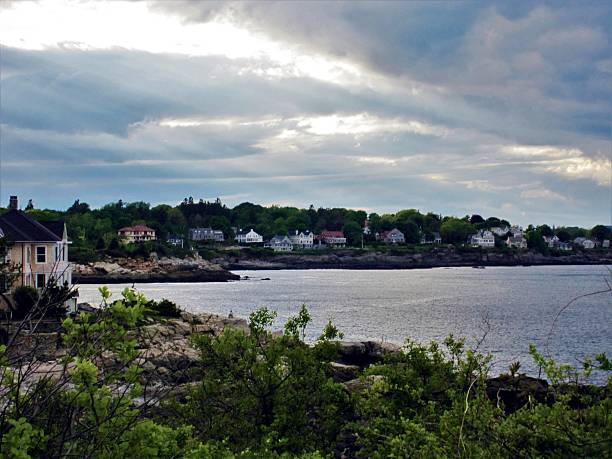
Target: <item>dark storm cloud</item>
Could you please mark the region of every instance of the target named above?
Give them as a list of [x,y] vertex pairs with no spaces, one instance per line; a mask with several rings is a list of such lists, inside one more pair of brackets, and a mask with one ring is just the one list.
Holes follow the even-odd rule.
[[243,22],[270,36],[343,59],[362,63],[375,72],[441,86],[456,96],[463,96],[469,104],[486,111],[509,113],[515,120],[522,118],[548,129],[572,129],[583,134],[607,138],[609,134],[609,114],[612,110],[612,54],[608,43],[612,25],[612,6],[603,2],[558,3],[552,2],[488,3],[474,2],[218,2],[211,4],[201,2],[152,2],[156,6],[191,21],[208,20],[212,17],[223,17]]

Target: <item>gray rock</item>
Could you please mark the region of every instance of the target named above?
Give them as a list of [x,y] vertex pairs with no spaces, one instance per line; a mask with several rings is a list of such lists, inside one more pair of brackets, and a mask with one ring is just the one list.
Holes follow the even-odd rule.
[[352,393],[361,393],[368,390],[372,388],[373,385],[381,381],[384,381],[384,377],[380,375],[370,375],[365,377],[351,380],[344,383],[345,388]]
[[357,378],[361,369],[356,365],[348,365],[336,362],[331,362],[329,365],[329,370],[331,374],[332,379],[336,382],[346,382]]
[[396,353],[401,352],[401,347],[395,344],[371,341],[366,341],[362,342],[339,342],[340,363],[359,366],[360,368],[364,368],[374,363],[378,363],[383,361],[385,355],[389,353]]

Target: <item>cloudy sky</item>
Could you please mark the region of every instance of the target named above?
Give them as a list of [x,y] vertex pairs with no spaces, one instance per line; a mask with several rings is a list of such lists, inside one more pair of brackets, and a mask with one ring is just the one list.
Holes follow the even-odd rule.
[[340,206],[382,212],[410,208],[462,216],[468,213],[504,216],[517,223],[579,224],[611,223],[612,5],[608,2],[398,2],[352,3],[136,1],[62,1],[4,1],[0,4],[1,80],[1,204],[12,194],[33,199],[37,207],[67,208],[77,197],[96,206],[114,200],[176,203],[185,197],[220,198],[230,206],[247,200],[262,204]]

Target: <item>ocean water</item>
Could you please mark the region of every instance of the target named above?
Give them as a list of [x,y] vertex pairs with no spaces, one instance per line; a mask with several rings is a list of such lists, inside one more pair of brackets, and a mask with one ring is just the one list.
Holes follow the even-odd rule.
[[[172,283],[136,284],[135,288],[151,299],[169,298],[189,311],[202,311],[246,317],[255,309],[266,306],[278,312],[276,327],[280,329],[287,318],[297,312],[301,304],[307,304],[314,321],[307,331],[309,339],[315,339],[330,318],[349,340],[383,340],[401,344],[407,338],[421,342],[442,339],[450,334],[465,338],[470,346],[483,339],[479,349],[492,354],[493,372],[504,371],[512,361],[521,361],[522,370],[532,374],[537,371],[528,353],[528,343],[533,343],[546,355],[565,363],[577,364],[586,356],[602,352],[612,355],[612,292],[577,297],[608,289],[606,280],[612,284],[610,266],[544,266],[536,267],[443,268],[415,270],[315,270],[235,271],[242,276],[249,276],[249,280],[226,283]],[[99,304],[98,285],[81,285],[79,301]],[[130,283],[109,286],[115,297]]]

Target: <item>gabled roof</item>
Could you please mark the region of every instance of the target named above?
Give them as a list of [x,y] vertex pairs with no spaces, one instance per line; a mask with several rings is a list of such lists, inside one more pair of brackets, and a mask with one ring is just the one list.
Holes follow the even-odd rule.
[[290,239],[286,236],[282,235],[275,235],[272,239],[271,237],[270,243],[283,243],[290,244],[292,243]]
[[297,236],[301,234],[305,235],[303,236],[308,236],[312,234],[310,230],[306,230],[302,231],[298,230],[291,230],[288,232],[290,237],[293,236]]
[[11,209],[6,213],[0,216],[0,227],[5,236],[16,242],[57,242],[63,240],[63,222],[62,225],[61,235],[58,236],[55,232],[60,222],[45,222],[45,224],[36,221],[20,210]]
[[65,222],[61,221],[47,221],[43,222],[39,222],[58,237],[63,240],[64,234]]
[[133,232],[136,231],[151,232],[155,232],[155,230],[147,226],[143,225],[135,225],[135,226],[120,228],[119,232],[129,231]]
[[259,236],[259,234],[252,229],[248,230],[249,231],[240,229],[236,234],[237,236],[240,235],[244,235],[248,234],[252,232],[257,235]]
[[341,231],[333,231],[325,230],[321,232],[321,237],[341,238],[343,238],[345,237],[343,232]]

